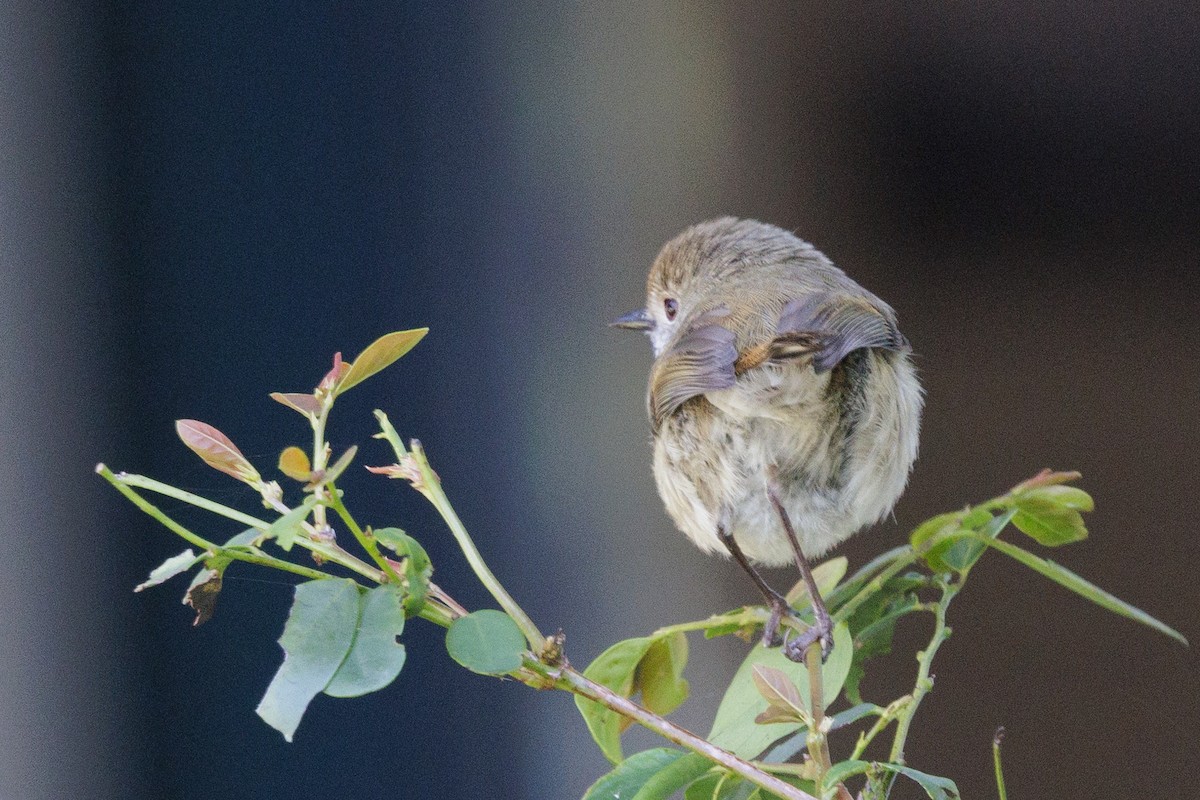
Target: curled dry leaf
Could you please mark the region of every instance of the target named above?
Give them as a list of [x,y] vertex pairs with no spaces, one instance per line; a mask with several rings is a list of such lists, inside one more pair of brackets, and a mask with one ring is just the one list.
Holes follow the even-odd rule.
[[237,479],[253,485],[261,480],[259,474],[232,441],[215,427],[196,420],[183,419],[176,421],[176,430],[181,440],[210,466]]
[[215,610],[216,602],[222,587],[222,573],[220,569],[203,569],[197,574],[186,592],[182,602],[191,607],[197,613],[193,625],[198,626],[211,619]]

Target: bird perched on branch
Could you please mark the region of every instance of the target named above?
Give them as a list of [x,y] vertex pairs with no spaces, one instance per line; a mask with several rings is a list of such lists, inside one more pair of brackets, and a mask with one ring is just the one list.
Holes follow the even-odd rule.
[[666,244],[649,270],[646,306],[611,323],[648,334],[654,353],[647,398],[654,439],[653,470],[660,496],[676,525],[704,551],[727,551],[748,572],[773,611],[762,636],[765,644],[778,645],[781,617],[795,614],[783,596],[768,586],[754,566],[797,563],[813,603],[815,623],[785,645],[785,654],[797,661],[818,640],[826,656],[831,646],[831,622],[807,562],[889,513],[904,487],[917,453],[922,393],[893,309],[856,283],[811,245],[783,229],[759,222],[728,217],[694,225]]

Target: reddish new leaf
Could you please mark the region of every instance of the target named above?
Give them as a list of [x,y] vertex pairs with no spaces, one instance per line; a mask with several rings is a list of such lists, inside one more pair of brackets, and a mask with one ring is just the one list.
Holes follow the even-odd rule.
[[766,699],[770,707],[789,713],[794,720],[806,721],[809,715],[797,688],[788,675],[779,669],[761,664],[757,664],[752,667],[752,680],[760,695]]
[[329,390],[338,385],[349,370],[351,366],[342,360],[341,352],[336,352],[333,358],[333,365],[331,369],[322,379],[317,387],[317,391]]
[[280,403],[306,415],[315,415],[319,414],[321,406],[315,395],[303,393],[287,393],[275,392],[270,394],[270,397]]
[[184,419],[176,421],[176,429],[181,440],[210,466],[239,480],[253,484],[260,480],[259,474],[230,439],[214,427],[202,422]]
[[1045,468],[1036,475],[1018,484],[1010,491],[1015,494],[1038,487],[1065,484],[1076,480],[1083,476],[1077,471],[1053,471],[1049,468]]

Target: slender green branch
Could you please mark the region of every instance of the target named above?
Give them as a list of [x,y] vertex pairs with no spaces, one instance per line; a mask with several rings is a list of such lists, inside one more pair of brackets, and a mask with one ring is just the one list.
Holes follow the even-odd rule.
[[340,517],[362,547],[371,557],[391,582],[398,586],[402,583],[399,576],[389,562],[380,551],[377,543],[373,537],[366,534],[357,523],[346,507],[336,487],[330,482],[328,489],[326,502]]
[[[840,606],[831,615],[835,623],[849,618],[855,610],[881,589],[886,582],[897,574],[917,561],[918,555],[909,545],[890,551],[884,555],[891,559],[891,563],[876,575],[860,590],[849,600]],[[872,565],[881,560],[876,558]]]
[[995,731],[993,742],[993,753],[995,776],[999,800],[1007,800],[1007,795],[1001,760],[1001,743],[1004,737],[1005,729],[1001,727]]
[[860,733],[859,738],[849,760],[859,760],[874,739],[896,719],[897,715],[912,699],[911,695],[905,695],[891,703],[878,718],[872,727],[866,733]]
[[655,637],[665,636],[673,633],[706,630],[716,627],[735,625],[749,627],[755,625],[762,625],[767,621],[770,615],[769,609],[764,606],[748,606],[725,613],[713,615],[705,619],[701,620],[673,624],[658,628],[654,633]]
[[825,723],[825,707],[822,665],[822,645],[818,638],[805,652],[805,663],[807,668],[811,708],[812,722],[806,738],[806,744],[816,768],[815,780],[818,787],[822,787],[824,776],[832,766]]
[[943,579],[939,581],[942,591],[942,595],[935,610],[935,627],[928,646],[918,654],[919,665],[917,678],[910,702],[901,709],[897,716],[897,728],[888,761],[898,764],[904,764],[904,748],[912,720],[923,699],[933,687],[933,682],[930,676],[933,659],[941,645],[950,635],[950,629],[946,624],[946,613],[950,603],[963,585]]
[[532,620],[511,596],[489,568],[443,491],[440,479],[432,469],[419,442],[413,439],[411,454],[404,446],[399,436],[384,413],[376,409],[375,415],[382,429],[383,437],[392,445],[400,465],[408,470],[407,476],[414,487],[430,501],[446,523],[476,576],[499,604],[521,629],[534,653],[541,652],[547,641]]
[[700,755],[785,800],[818,800],[811,795],[787,783],[741,758],[711,743],[697,735],[655,714],[637,703],[590,679],[569,667],[551,668],[532,659],[527,662],[528,667],[556,680],[557,687],[594,701],[628,718],[668,740]]
[[263,520],[195,494],[144,476],[122,472],[114,474],[114,479],[127,486],[142,488],[173,498],[235,521],[254,529],[264,531],[269,528],[270,522]]
[[[116,486],[120,485],[142,488],[176,499],[240,523],[259,531],[267,531],[271,523],[208,499],[145,476],[127,473],[108,473],[113,476],[109,480]],[[335,543],[307,537],[297,537],[295,544],[314,553],[322,560],[338,564],[376,583],[382,582],[383,572],[372,567],[341,548]],[[293,510],[284,504],[280,503],[274,507],[283,515]],[[103,475],[98,467],[97,472]]]
[[[314,475],[321,475],[326,468],[329,452],[328,446],[325,440],[325,427],[335,396],[334,391],[329,391],[321,399],[321,408],[318,414],[309,415],[313,431],[313,440],[312,471]],[[314,523],[320,531],[327,526],[326,514],[324,505],[318,504],[314,509]],[[325,501],[327,492],[323,485],[318,484],[314,489],[314,494],[318,500]],[[332,493],[331,488],[328,492]]]
[[318,570],[259,553],[253,553],[235,548],[226,548],[210,541],[184,527],[143,497],[104,465],[100,463],[95,470],[137,507],[158,521],[174,533],[190,543],[208,552],[241,561],[282,570],[313,579],[323,579],[333,577]]

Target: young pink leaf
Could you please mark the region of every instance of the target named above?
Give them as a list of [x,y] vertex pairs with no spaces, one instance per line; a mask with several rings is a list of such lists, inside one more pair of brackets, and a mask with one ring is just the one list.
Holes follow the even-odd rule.
[[338,385],[349,370],[350,365],[342,361],[341,352],[336,352],[333,358],[333,365],[331,369],[322,379],[317,387],[317,391],[325,390],[329,390]]
[[269,395],[272,399],[305,415],[317,415],[320,411],[321,404],[314,395],[303,393],[288,393],[274,392]]
[[781,670],[766,665],[756,664],[752,669],[753,680],[760,694],[772,705],[790,707],[803,708],[803,702],[796,687],[788,675]]
[[411,350],[428,332],[428,327],[410,330],[395,332],[384,335],[368,346],[353,362],[344,376],[336,386],[336,393],[340,394],[390,365]]
[[181,440],[210,466],[246,483],[257,483],[261,478],[255,469],[228,437],[215,428],[202,422],[184,419],[176,421],[176,430]]
[[1074,481],[1082,477],[1081,473],[1077,471],[1065,471],[1055,472],[1048,468],[1044,468],[1036,475],[1018,484],[1010,492],[1016,494],[1034,488],[1043,486],[1058,485]]

